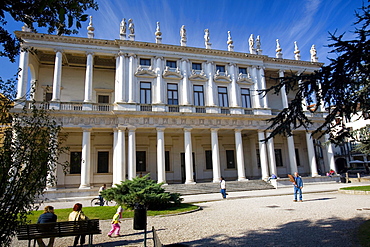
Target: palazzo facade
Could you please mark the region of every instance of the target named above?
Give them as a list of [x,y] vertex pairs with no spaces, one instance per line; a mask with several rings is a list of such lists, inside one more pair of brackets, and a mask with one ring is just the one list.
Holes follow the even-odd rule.
[[[70,148],[69,153],[61,155],[60,160],[70,162],[70,170],[66,174],[57,166],[57,188],[89,188],[103,184],[115,184],[121,181],[150,173],[150,177],[158,182],[173,183],[219,182],[221,175],[227,180],[266,179],[272,174],[284,177],[296,171],[305,176],[316,176],[321,171],[335,169],[333,152],[330,146],[316,145],[321,141],[312,139],[305,130],[297,130],[292,137],[277,136],[265,143],[261,141],[269,135],[266,121],[287,106],[293,95],[286,95],[284,90],[278,95],[268,94],[265,98],[258,94],[257,90],[269,87],[275,82],[271,77],[283,76],[285,72],[311,72],[323,65],[315,61],[301,61],[297,55],[295,60],[284,59],[277,53],[276,57],[262,56],[262,50],[250,43],[250,53],[234,52],[230,35],[227,50],[215,50],[210,48],[209,37],[205,37],[206,48],[187,47],[183,35],[179,45],[162,44],[157,30],[155,43],[135,41],[133,31],[126,40],[126,34],[115,40],[94,39],[90,28],[89,38],[51,35],[20,31],[16,32],[16,37],[23,39],[23,47],[34,48],[36,52],[22,51],[20,57],[20,71],[16,108],[25,105],[31,98],[38,102],[47,101],[49,109],[55,109],[51,114],[63,125],[62,134],[67,134],[65,145]],[[306,112],[316,122],[322,121],[324,112],[313,114]],[[34,95],[27,95],[31,85],[36,89]]]

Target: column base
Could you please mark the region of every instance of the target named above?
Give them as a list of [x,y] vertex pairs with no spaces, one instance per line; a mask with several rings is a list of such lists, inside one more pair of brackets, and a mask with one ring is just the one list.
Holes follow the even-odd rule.
[[238,178],[237,182],[238,181],[249,181],[249,179],[248,179],[244,177],[245,178]]
[[85,185],[80,185],[79,189],[91,189],[91,186]]
[[196,182],[192,181],[186,181],[185,184],[196,184]]

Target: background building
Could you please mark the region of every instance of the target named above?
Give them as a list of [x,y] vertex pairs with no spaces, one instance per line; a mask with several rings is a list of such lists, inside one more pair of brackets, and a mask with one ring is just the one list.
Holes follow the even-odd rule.
[[[263,56],[259,37],[249,36],[249,53],[234,52],[230,33],[227,41],[228,51],[212,50],[208,29],[204,32],[204,48],[188,47],[185,26],[180,29],[179,45],[162,44],[159,22],[155,31],[156,43],[136,42],[133,21],[121,22],[120,39],[112,40],[94,39],[94,29],[90,20],[87,38],[50,35],[22,31],[16,32],[17,37],[23,39],[23,47],[34,48],[36,52],[21,51],[17,106],[21,107],[31,98],[39,102],[46,100],[50,109],[55,109],[52,113],[63,126],[63,132],[68,136],[65,145],[70,146],[70,153],[60,156],[61,161],[70,161],[70,171],[65,175],[62,169],[57,168],[57,187],[64,188],[78,187],[82,189],[103,183],[114,184],[126,179],[131,179],[137,175],[150,173],[152,178],[159,182],[188,184],[205,181],[218,182],[221,176],[240,181],[250,178],[266,179],[273,173],[283,177],[296,171],[303,175],[316,176],[319,172],[335,168],[332,147],[320,145],[326,140],[314,140],[303,130],[294,132],[294,136],[289,137],[277,136],[266,143],[260,142],[270,134],[265,130],[268,125],[267,120],[287,106],[293,95],[286,95],[284,90],[278,95],[269,94],[264,98],[256,91],[269,87],[275,82],[271,77],[284,76],[285,72],[299,73],[304,71],[310,73],[322,65],[317,60],[315,47],[311,47],[311,61],[301,61],[297,43],[295,53],[295,60],[284,59],[278,40],[276,46],[276,57]],[[306,112],[316,123],[322,120],[323,112],[314,114]],[[31,85],[36,87],[36,94],[27,96]]]

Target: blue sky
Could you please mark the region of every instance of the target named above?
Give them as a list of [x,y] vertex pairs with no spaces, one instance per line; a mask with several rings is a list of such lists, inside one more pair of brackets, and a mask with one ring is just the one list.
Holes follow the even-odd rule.
[[[349,31],[354,29],[353,25],[355,18],[354,11],[362,5],[362,0],[214,0],[98,0],[99,8],[98,12],[92,11],[87,12],[93,16],[93,24],[95,28],[95,39],[118,39],[120,22],[122,18],[133,19],[135,26],[136,41],[155,42],[155,36],[156,22],[159,21],[162,34],[162,43],[166,44],[179,45],[180,41],[179,30],[182,25],[186,25],[187,37],[187,46],[198,47],[204,47],[204,29],[209,29],[212,49],[227,50],[227,32],[230,30],[236,52],[248,52],[248,39],[251,34],[260,35],[263,54],[275,58],[276,39],[279,39],[283,54],[283,58],[294,59],[294,41],[297,41],[302,60],[310,61],[310,47],[315,44],[320,62],[328,63],[327,57],[332,55],[328,54],[328,33],[337,30],[338,35],[346,32],[345,38],[350,38],[354,35]],[[14,75],[18,66],[18,60],[14,65],[4,58],[0,58],[0,77],[7,79]],[[10,31],[21,30],[23,23],[17,23],[8,18],[8,24],[6,28]],[[88,21],[76,36],[87,37],[87,31]],[[44,32],[40,28],[39,32]]]

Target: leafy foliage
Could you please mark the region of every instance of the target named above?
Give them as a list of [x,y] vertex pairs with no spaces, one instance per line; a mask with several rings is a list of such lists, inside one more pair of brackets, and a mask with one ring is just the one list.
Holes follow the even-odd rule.
[[106,190],[101,193],[104,198],[109,201],[114,200],[120,205],[124,205],[129,208],[133,208],[137,204],[143,205],[147,207],[147,209],[164,209],[172,205],[181,203],[182,199],[179,193],[173,193],[165,192],[165,189],[162,188],[163,183],[158,184],[153,180],[149,179],[149,173],[145,177],[137,177],[132,180],[122,181],[121,184],[116,184],[116,186]]
[[[57,156],[66,149],[60,147],[62,140],[58,135],[61,128],[49,114],[44,106],[38,107],[33,103],[22,109],[19,112],[12,114],[11,122],[9,122],[9,111],[12,106],[11,96],[3,95],[1,98],[0,111],[3,129],[0,138],[0,242],[0,246],[9,246],[11,239],[18,225],[23,224],[27,221],[27,216],[30,210],[34,209],[47,184],[51,186],[55,184],[55,168],[58,163]],[[4,84],[11,87],[15,84]],[[0,87],[5,86],[1,82]]]
[[9,58],[13,63],[19,51],[19,41],[15,38],[6,30],[5,26],[7,22],[5,18],[5,14],[8,13],[15,21],[19,21],[25,23],[27,27],[36,32],[35,24],[39,27],[47,27],[47,32],[52,33],[56,31],[58,35],[65,34],[76,34],[78,29],[82,27],[81,22],[86,21],[88,16],[84,13],[86,10],[91,8],[97,10],[99,5],[93,0],[78,0],[74,1],[66,0],[30,0],[26,1],[22,0],[2,0],[0,6],[0,42],[4,48],[0,52],[0,56],[4,56]]
[[[369,115],[370,99],[370,75],[369,71],[370,53],[369,27],[370,23],[370,5],[366,6],[362,6],[360,13],[356,12],[357,20],[355,25],[360,26],[353,31],[357,39],[349,40],[343,40],[344,34],[338,36],[330,33],[330,37],[333,43],[328,46],[334,49],[330,52],[337,55],[338,57],[330,59],[330,64],[313,73],[309,74],[304,72],[299,74],[288,73],[285,77],[274,78],[277,83],[273,86],[267,89],[264,93],[271,92],[278,95],[281,90],[285,90],[287,94],[293,90],[295,96],[293,100],[289,103],[287,108],[283,109],[276,117],[269,119],[271,132],[270,138],[276,135],[281,134],[291,136],[293,130],[302,127],[306,129],[312,126],[313,122],[307,115],[318,112],[322,108],[328,109],[325,119],[315,131],[314,133],[329,134],[330,140],[334,143],[339,143],[349,137],[353,138],[351,131],[344,123],[354,121],[358,119],[358,113],[365,115]],[[305,101],[305,106],[301,103]]]

